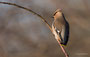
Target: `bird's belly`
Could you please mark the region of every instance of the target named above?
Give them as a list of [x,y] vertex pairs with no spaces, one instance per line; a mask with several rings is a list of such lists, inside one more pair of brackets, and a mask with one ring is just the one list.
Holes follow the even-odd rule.
[[56,31],[55,30],[54,26],[52,26],[52,30],[56,40],[58,40],[59,37]]

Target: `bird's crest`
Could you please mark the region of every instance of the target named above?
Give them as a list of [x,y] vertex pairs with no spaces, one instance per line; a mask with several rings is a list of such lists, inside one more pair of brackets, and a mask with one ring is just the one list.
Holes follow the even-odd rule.
[[53,16],[58,12],[62,12],[62,9],[58,9],[54,12]]

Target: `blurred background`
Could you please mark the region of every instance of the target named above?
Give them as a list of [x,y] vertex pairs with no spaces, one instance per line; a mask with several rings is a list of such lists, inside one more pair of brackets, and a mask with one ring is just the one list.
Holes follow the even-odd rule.
[[[40,18],[25,10],[18,8],[17,7],[8,5],[0,4],[0,57],[65,57],[65,56],[62,51],[54,37],[51,32],[47,26]],[[70,57],[90,57],[90,0],[0,0],[0,1],[7,2],[15,3],[22,6],[29,8],[35,12],[39,14],[45,18],[49,23],[51,26],[53,19],[50,17],[52,17],[55,10],[59,8],[61,8],[66,18],[70,25],[70,34],[69,41],[66,47],[66,51],[68,52]]]

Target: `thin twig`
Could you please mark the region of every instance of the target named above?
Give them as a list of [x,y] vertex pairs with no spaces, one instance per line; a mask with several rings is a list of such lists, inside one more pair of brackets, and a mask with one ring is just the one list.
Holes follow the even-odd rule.
[[[0,2],[2,4],[12,5],[25,10],[30,12],[33,13],[33,14],[38,16],[39,17],[44,21],[42,22],[45,22],[53,34],[52,28],[51,27],[45,19],[40,15],[36,13],[30,9],[27,8],[16,4],[14,3],[4,2]],[[57,41],[59,44],[62,50],[66,57],[69,57],[63,46],[59,43],[61,42],[57,40]]]
[[19,8],[21,8],[34,14],[35,15],[37,15],[39,17],[47,24],[51,31],[52,31],[52,30],[50,26],[46,20],[40,15],[29,9],[25,7],[18,5],[14,3],[4,2],[0,2],[2,4],[6,4],[15,6]]
[[69,56],[66,52],[64,47],[61,45],[59,40],[56,41],[59,43],[59,44],[62,50],[66,57],[70,57]]

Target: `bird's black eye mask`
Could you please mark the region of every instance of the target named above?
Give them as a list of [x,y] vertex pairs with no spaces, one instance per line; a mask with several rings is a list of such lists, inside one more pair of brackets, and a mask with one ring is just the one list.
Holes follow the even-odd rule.
[[55,16],[57,12],[54,13],[52,18],[54,18],[54,16]]
[[55,14],[58,12],[56,12],[52,15],[55,16]]

